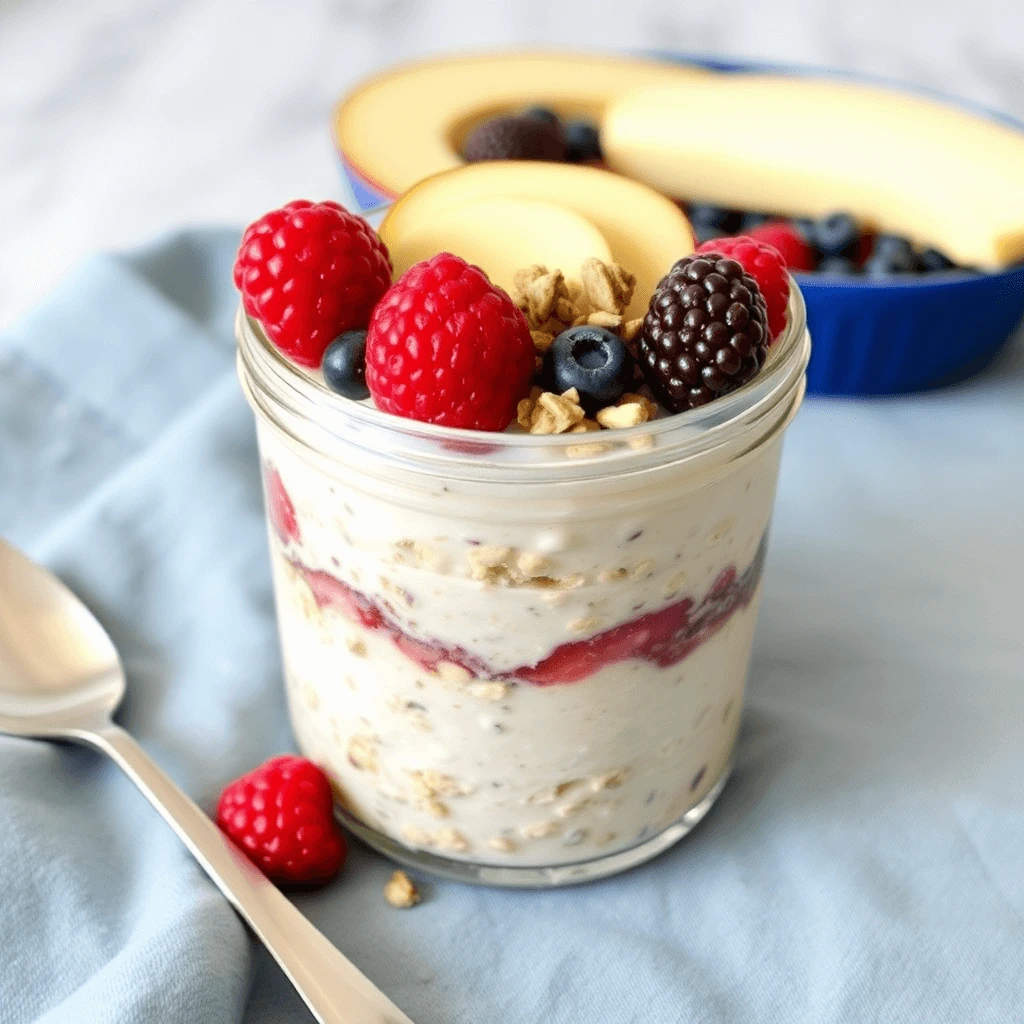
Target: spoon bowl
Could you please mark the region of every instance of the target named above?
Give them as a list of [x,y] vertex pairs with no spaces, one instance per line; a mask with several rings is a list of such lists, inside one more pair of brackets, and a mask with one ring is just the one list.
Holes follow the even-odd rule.
[[87,725],[102,722],[118,707],[125,693],[125,677],[120,658],[107,633],[86,606],[54,576],[0,538],[0,731],[23,736],[59,737]]

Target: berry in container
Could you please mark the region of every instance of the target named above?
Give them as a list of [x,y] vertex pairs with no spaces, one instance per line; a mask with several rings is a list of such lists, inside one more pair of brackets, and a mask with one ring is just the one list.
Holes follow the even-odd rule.
[[[347,178],[364,209],[391,200],[422,178],[471,160],[510,156],[520,159],[599,162],[653,185],[684,204],[700,239],[740,233],[783,244],[805,297],[815,349],[807,374],[810,393],[852,395],[909,392],[955,382],[984,367],[1018,326],[1024,308],[1024,125],[951,98],[835,71],[667,54],[650,57],[522,52],[452,57],[406,65],[374,77],[342,99],[334,115],[334,134]],[[384,120],[399,128],[404,146],[387,146],[373,128]]]

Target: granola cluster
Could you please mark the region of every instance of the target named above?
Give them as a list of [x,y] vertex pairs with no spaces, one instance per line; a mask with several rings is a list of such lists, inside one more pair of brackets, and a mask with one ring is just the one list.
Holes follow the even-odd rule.
[[[620,264],[589,258],[580,267],[578,278],[567,278],[561,270],[534,264],[515,273],[512,297],[527,318],[537,355],[537,372],[541,372],[544,356],[558,335],[568,328],[587,324],[615,332],[630,348],[641,330],[642,319],[624,319],[635,289],[636,277]],[[517,422],[524,431],[539,435],[595,433],[602,430],[636,426],[653,420],[658,414],[658,405],[643,393],[627,392],[614,404],[597,411],[593,417],[588,417],[575,387],[559,394],[535,385],[530,395],[518,403]],[[590,443],[576,446],[570,454],[584,455],[606,450],[606,445]]]
[[643,319],[624,320],[624,315],[632,298],[636,282],[636,277],[618,263],[607,264],[595,258],[589,258],[581,265],[578,278],[566,278],[561,270],[535,265],[517,271],[514,276],[513,299],[526,316],[537,351],[541,354],[547,350],[557,335],[569,327],[587,324],[615,331],[627,342],[636,339]]

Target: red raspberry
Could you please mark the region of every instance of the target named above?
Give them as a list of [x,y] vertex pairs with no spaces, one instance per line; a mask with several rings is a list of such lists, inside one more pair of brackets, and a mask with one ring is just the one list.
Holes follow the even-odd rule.
[[814,251],[799,231],[792,223],[782,220],[773,220],[758,226],[749,231],[749,237],[757,241],[771,245],[778,251],[785,261],[788,270],[809,272],[814,270],[816,264]]
[[294,505],[284,485],[279,472],[275,467],[268,464],[264,466],[264,484],[268,514],[271,525],[283,544],[291,540],[298,542],[301,538],[300,530]]
[[334,877],[343,865],[347,852],[347,844],[333,817],[333,803],[330,785],[324,772],[308,759],[292,755],[274,757],[225,788],[218,802],[216,819],[219,826],[271,880],[284,883],[323,883]]
[[388,291],[372,313],[366,343],[366,382],[377,406],[388,413],[446,426],[491,431],[502,431],[515,419],[518,401],[529,393],[534,370],[534,348],[526,319],[506,293],[492,285],[483,271],[452,254],[442,253],[411,267]]
[[313,203],[307,200],[296,200],[257,219],[245,230],[234,267],[234,281],[241,293],[245,311],[260,322],[278,348],[300,365],[317,368],[329,343],[346,330],[365,327],[374,306],[391,282],[391,266],[386,247],[367,223],[335,202]]
[[789,289],[785,260],[775,247],[747,236],[735,236],[709,240],[698,247],[697,252],[714,252],[738,261],[757,283],[766,303],[769,329],[773,339],[778,337],[785,328]]

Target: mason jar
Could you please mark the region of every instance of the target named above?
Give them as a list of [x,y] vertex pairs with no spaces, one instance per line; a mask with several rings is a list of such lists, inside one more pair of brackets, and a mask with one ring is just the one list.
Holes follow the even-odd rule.
[[329,774],[340,820],[361,839],[398,862],[464,881],[517,886],[553,886],[605,876],[641,863],[678,841],[707,813],[727,779],[741,716],[784,431],[801,403],[810,345],[800,292],[792,285],[786,331],[773,345],[764,369],[746,386],[706,406],[627,429],[575,435],[483,434],[398,418],[332,393],[319,378],[286,360],[241,310],[237,317],[238,370],[256,421],[267,503],[271,557],[288,705],[298,747]]

